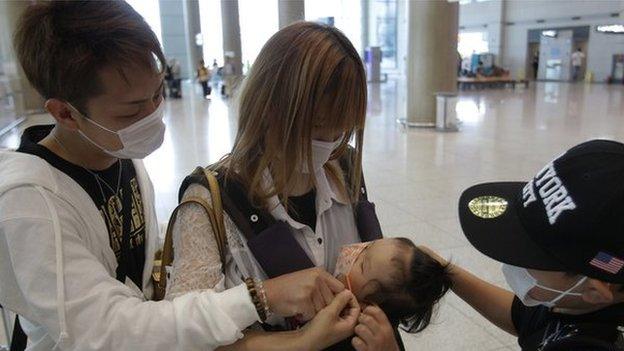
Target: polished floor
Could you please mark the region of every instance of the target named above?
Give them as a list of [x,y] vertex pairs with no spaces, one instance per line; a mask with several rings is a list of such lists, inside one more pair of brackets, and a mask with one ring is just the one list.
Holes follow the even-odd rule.
[[[461,233],[456,214],[457,200],[462,190],[474,183],[498,180],[524,180],[530,178],[546,163],[576,143],[593,138],[624,140],[624,87],[616,86],[555,83],[538,83],[527,89],[462,92],[457,102],[457,113],[462,122],[461,131],[456,133],[442,133],[427,129],[407,129],[396,123],[396,119],[401,117],[398,107],[402,89],[397,81],[370,86],[369,113],[365,135],[364,169],[370,196],[376,204],[386,236],[405,236],[441,252],[455,262],[489,281],[505,286],[499,264],[483,256],[471,247]],[[236,122],[227,103],[218,98],[208,101],[200,99],[198,91],[190,95],[189,90],[197,87],[186,86],[186,96],[181,100],[168,100],[166,114],[167,132],[164,146],[145,160],[156,190],[160,220],[165,220],[176,202],[177,190],[182,178],[196,166],[214,162],[231,148],[236,126]],[[417,336],[404,336],[408,350],[518,350],[514,338],[498,330],[451,293],[443,300],[432,326]],[[18,141],[19,129],[0,140],[0,147],[15,147]],[[46,117],[34,117],[28,123],[41,123]]]

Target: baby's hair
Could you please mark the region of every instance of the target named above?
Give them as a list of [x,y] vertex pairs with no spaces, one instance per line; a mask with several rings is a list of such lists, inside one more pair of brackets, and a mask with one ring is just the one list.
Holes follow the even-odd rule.
[[404,238],[395,238],[400,246],[405,249],[413,252],[412,258],[409,264],[409,271],[405,271],[405,266],[398,257],[392,258],[393,265],[397,269],[393,272],[389,272],[391,283],[376,282],[377,288],[375,292],[365,297],[366,302],[377,304],[386,314],[393,325],[400,325],[403,330],[410,333],[417,333],[425,329],[430,323],[434,311],[434,307],[452,286],[451,274],[448,265],[443,265],[418,248],[411,240]]

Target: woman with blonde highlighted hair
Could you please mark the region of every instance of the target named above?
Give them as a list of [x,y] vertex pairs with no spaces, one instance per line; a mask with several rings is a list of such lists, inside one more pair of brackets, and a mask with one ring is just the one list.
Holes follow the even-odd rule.
[[[166,297],[171,298],[191,290],[232,288],[245,282],[262,295],[266,303],[258,311],[259,320],[273,329],[288,330],[304,321],[313,320],[297,332],[279,333],[247,332],[244,339],[230,347],[234,349],[272,350],[278,347],[297,349],[323,349],[353,335],[356,323],[334,323],[328,316],[334,311],[338,320],[343,318],[335,304],[337,297],[349,295],[343,283],[328,273],[334,271],[341,246],[381,238],[381,230],[372,204],[368,202],[362,176],[362,147],[367,101],[366,77],[360,57],[347,38],[336,28],[309,22],[299,22],[282,29],[268,40],[241,86],[237,102],[238,130],[232,152],[210,168],[217,172],[224,207],[227,242],[225,265],[221,261],[210,223],[198,205],[190,205],[180,211],[173,226],[175,257]],[[180,190],[180,199],[201,198],[210,203],[211,197],[200,169],[186,178]],[[293,301],[291,310],[274,310],[271,301]],[[270,277],[291,277],[279,281],[285,284],[277,286]],[[396,343],[393,336],[387,343],[395,347]],[[353,308],[358,302],[351,298]]]

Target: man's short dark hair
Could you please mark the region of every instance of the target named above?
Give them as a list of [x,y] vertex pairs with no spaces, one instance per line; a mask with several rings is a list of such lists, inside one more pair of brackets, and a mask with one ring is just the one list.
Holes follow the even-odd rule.
[[19,60],[30,83],[45,98],[55,98],[71,102],[83,111],[87,100],[104,92],[98,73],[104,67],[115,67],[123,76],[123,68],[135,65],[143,65],[161,70],[165,59],[156,35],[142,17],[128,4],[122,0],[102,1],[55,1],[39,2],[29,7],[21,17],[14,36],[14,46]]

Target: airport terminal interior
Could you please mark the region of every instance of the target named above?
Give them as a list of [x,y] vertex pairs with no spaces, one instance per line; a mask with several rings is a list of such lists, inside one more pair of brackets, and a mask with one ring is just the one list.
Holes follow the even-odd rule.
[[[158,219],[164,224],[177,203],[179,184],[195,166],[212,164],[230,151],[237,131],[236,86],[226,86],[227,65],[239,66],[241,80],[252,66],[265,41],[281,27],[297,20],[317,21],[339,28],[351,41],[365,63],[368,80],[368,102],[363,151],[363,168],[370,199],[375,203],[385,237],[408,237],[419,245],[427,245],[486,280],[506,288],[500,264],[475,250],[461,232],[457,211],[459,196],[464,189],[481,181],[528,181],[542,166],[579,142],[600,138],[624,141],[624,1],[610,0],[288,0],[132,0],[128,2],[145,18],[160,39],[173,76],[167,83],[164,118],[167,128],[163,146],[144,160],[155,188]],[[0,92],[0,149],[16,149],[22,131],[28,126],[54,122],[42,109],[42,102],[23,77],[9,43],[12,20],[31,1],[1,1],[0,10]],[[437,310],[431,326],[419,334],[402,336],[408,350],[520,350],[514,337],[494,327],[453,293],[447,294]],[[202,59],[211,75],[209,96],[197,81],[197,60]],[[6,317],[0,335],[0,351],[5,341],[12,317]]]

